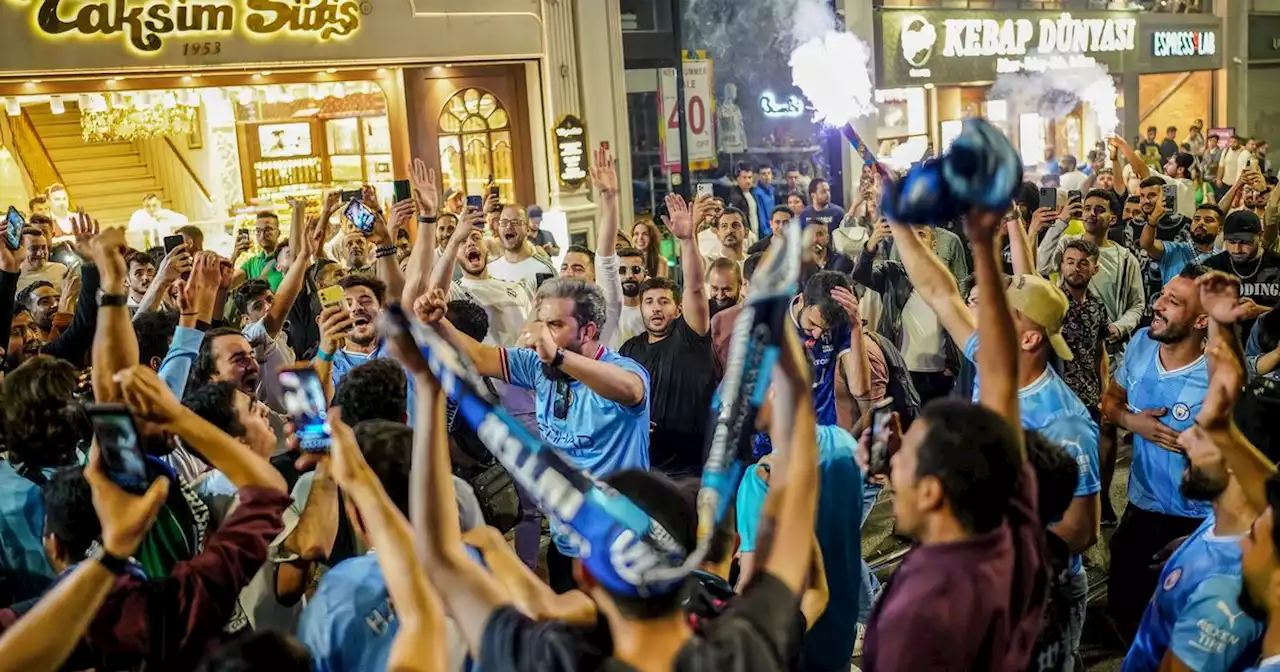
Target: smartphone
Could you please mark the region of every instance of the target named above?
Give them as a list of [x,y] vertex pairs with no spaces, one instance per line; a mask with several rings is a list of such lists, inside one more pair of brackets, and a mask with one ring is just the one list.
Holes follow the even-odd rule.
[[183,236],[179,234],[180,235],[175,235],[165,236],[163,240],[163,244],[166,255],[170,254],[177,247],[185,243]]
[[396,203],[412,199],[412,187],[409,180],[396,180],[393,184],[393,202]]
[[1082,192],[1078,190],[1071,190],[1067,192],[1068,202],[1074,202],[1082,200]]
[[354,200],[359,201],[363,198],[363,189],[356,189],[354,190],[345,190],[340,192],[340,201],[347,202]]
[[147,467],[145,455],[139,445],[139,434],[135,423],[127,407],[122,404],[86,404],[84,409],[91,423],[99,448],[102,465],[107,476],[114,483],[129,492],[140,494],[146,491],[152,480]]
[[1176,209],[1177,185],[1171,184],[1165,184],[1163,187],[1163,191],[1164,209],[1168,212],[1174,212]]
[[713,185],[710,183],[704,182],[696,184],[695,193],[695,197],[708,196],[713,196]]
[[318,294],[323,309],[331,306],[339,304],[342,300],[344,296],[344,291],[342,287],[335,285],[320,290]]
[[11,205],[8,209],[6,217],[6,243],[9,249],[16,250],[20,245],[22,232],[26,225],[25,217],[15,207]]
[[887,475],[889,471],[889,460],[888,449],[892,415],[893,411],[893,397],[886,397],[873,406],[871,419],[872,423],[872,434],[868,467],[871,475]]
[[1053,187],[1042,187],[1039,191],[1039,208],[1045,208],[1056,209],[1057,203],[1058,190]]
[[554,274],[548,273],[535,273],[536,284],[536,288],[540,288],[544,282],[553,278],[558,277]]
[[494,198],[495,202],[492,208],[491,212],[496,212],[501,210],[503,206],[502,205],[499,198],[499,188],[494,181],[494,177],[491,173],[488,178],[488,182],[489,186],[488,191],[490,197]]
[[483,196],[466,196],[466,204],[468,208],[473,208],[479,211],[483,206]]
[[369,236],[372,232],[375,219],[375,215],[366,205],[357,198],[350,200],[344,214],[356,227],[360,231],[362,235]]
[[278,375],[283,392],[282,398],[285,409],[294,427],[294,433],[298,440],[300,449],[307,452],[327,452],[332,444],[332,435],[330,426],[327,420],[327,405],[321,381],[315,371],[309,367],[283,368]]

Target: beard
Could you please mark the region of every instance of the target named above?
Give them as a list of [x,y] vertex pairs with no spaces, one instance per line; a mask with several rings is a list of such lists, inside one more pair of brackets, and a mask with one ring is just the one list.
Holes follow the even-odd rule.
[[1074,289],[1082,289],[1087,288],[1090,283],[1090,281],[1077,274],[1070,274],[1063,276],[1064,282]]
[[640,283],[632,281],[625,281],[621,283],[621,290],[623,295],[628,298],[634,298],[640,294]]
[[732,307],[737,304],[737,301],[732,299],[717,299],[713,298],[708,300],[710,316],[713,317],[718,313]]
[[1225,491],[1228,485],[1225,479],[1221,481],[1217,480],[1204,469],[1195,465],[1188,463],[1183,475],[1179,488],[1180,493],[1186,498],[1197,501],[1213,501]]
[[1191,335],[1191,329],[1189,325],[1183,324],[1174,324],[1166,321],[1164,329],[1158,333],[1153,330],[1149,332],[1149,336],[1155,341],[1168,344],[1181,342]]
[[1216,241],[1217,235],[1208,233],[1207,230],[1199,229],[1191,231],[1191,238],[1192,242],[1198,245],[1209,245]]

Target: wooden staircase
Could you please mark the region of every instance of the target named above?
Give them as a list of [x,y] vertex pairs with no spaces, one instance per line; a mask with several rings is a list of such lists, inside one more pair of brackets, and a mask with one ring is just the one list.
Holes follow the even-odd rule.
[[[55,116],[47,104],[24,109],[68,191],[73,209],[82,207],[105,226],[126,226],[133,212],[139,209],[145,196],[153,192],[168,206],[163,186],[147,165],[133,142],[123,141],[88,143],[83,140],[79,108],[68,100],[65,112]],[[40,184],[39,188],[44,189],[50,185]]]

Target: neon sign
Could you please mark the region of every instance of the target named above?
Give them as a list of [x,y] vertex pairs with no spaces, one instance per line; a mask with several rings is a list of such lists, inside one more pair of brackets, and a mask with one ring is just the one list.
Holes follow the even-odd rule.
[[561,183],[568,188],[579,188],[587,179],[586,160],[585,126],[576,116],[566,115],[556,127],[554,137],[558,162],[558,176]]
[[773,92],[767,91],[760,96],[759,103],[761,111],[766,117],[797,117],[802,115],[804,111],[804,102],[795,95],[789,95],[784,99],[780,101],[775,98]]
[[1216,34],[1211,31],[1165,31],[1153,33],[1153,55],[1157,57],[1200,56],[1214,55],[1216,51]]
[[70,0],[41,0],[33,20],[36,30],[51,37],[113,38],[118,35],[134,50],[149,55],[158,53],[170,38],[213,38],[243,34],[253,37],[267,37],[277,35],[306,35],[321,41],[346,38],[360,27],[361,16],[370,13],[371,5],[367,0],[168,0],[155,0],[135,4],[127,0],[92,0],[85,2]]

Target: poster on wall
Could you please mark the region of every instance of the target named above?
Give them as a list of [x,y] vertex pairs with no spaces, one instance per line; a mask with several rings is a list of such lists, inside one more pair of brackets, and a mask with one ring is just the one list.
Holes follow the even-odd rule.
[[[685,115],[685,141],[688,145],[688,158],[691,170],[705,170],[715,166],[717,159],[714,124],[715,104],[712,93],[714,77],[712,59],[706,58],[704,52],[685,52],[683,67]],[[660,133],[663,161],[669,170],[679,170],[680,160],[680,148],[678,134],[679,116],[676,104],[676,73],[674,68],[661,68],[659,77],[660,111]]]
[[1214,128],[1210,128],[1206,133],[1206,137],[1211,136],[1217,136],[1219,139],[1219,147],[1227,147],[1231,138],[1235,135],[1235,127],[1216,127]]

